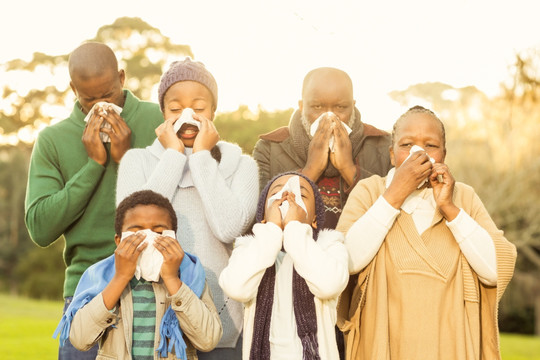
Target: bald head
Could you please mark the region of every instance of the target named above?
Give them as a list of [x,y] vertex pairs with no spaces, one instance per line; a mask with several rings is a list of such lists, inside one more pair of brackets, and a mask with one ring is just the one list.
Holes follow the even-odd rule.
[[311,124],[322,114],[330,111],[339,117],[341,121],[347,123],[351,126],[350,120],[354,114],[354,108],[355,102],[353,96],[353,87],[351,79],[346,72],[335,68],[327,67],[323,67],[312,70],[305,76],[302,89],[302,98],[299,102],[299,107],[305,119]]
[[350,91],[351,99],[353,95],[353,88],[352,81],[348,74],[340,69],[329,67],[321,67],[308,72],[304,79],[302,89],[302,97],[304,98],[305,94],[310,90],[315,87],[316,88],[328,83],[333,84],[337,86],[345,88]]
[[68,64],[70,76],[72,80],[76,78],[83,80],[89,79],[95,77],[101,76],[106,73],[111,72],[118,72],[118,63],[115,54],[106,44],[91,42],[82,45],[75,49],[70,55]]

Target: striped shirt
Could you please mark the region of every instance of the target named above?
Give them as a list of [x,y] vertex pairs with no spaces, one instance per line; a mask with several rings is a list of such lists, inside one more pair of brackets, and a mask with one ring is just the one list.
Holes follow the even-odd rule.
[[156,309],[155,296],[151,282],[146,281],[143,279],[138,280],[134,277],[130,282],[132,291],[133,307],[133,329],[132,356],[133,360],[153,360],[155,351],[154,347],[154,343],[156,328]]

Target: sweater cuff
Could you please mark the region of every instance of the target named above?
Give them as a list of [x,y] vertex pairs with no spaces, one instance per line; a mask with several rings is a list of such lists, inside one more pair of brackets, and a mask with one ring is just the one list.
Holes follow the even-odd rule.
[[455,237],[458,244],[471,235],[480,225],[473,219],[461,208],[458,214],[451,222],[446,221],[447,225]]

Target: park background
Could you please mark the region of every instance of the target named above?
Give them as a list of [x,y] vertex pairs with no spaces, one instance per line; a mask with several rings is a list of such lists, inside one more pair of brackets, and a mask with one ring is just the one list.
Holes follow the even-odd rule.
[[3,45],[0,54],[0,294],[0,351],[3,359],[35,358],[56,359],[57,340],[49,338],[60,316],[64,265],[62,259],[63,239],[41,250],[30,239],[24,225],[24,203],[29,157],[38,131],[67,117],[74,102],[66,66],[69,52],[86,40],[104,41],[114,50],[127,74],[126,86],[142,99],[156,101],[159,77],[172,61],[189,56],[204,63],[217,79],[219,90],[218,112],[215,122],[222,139],[239,144],[250,155],[258,135],[287,124],[300,96],[302,79],[309,70],[321,66],[335,66],[348,72],[353,80],[355,99],[364,121],[387,131],[408,107],[419,103],[434,110],[447,126],[447,161],[456,179],[474,186],[498,226],[518,249],[516,272],[502,300],[499,315],[504,359],[540,359],[540,166],[540,23],[537,19],[540,5],[531,0],[503,1],[451,1],[424,0],[371,2],[338,0],[332,2],[239,0],[221,1],[96,1],[83,3],[54,0],[47,2],[20,0],[4,8],[0,29]]

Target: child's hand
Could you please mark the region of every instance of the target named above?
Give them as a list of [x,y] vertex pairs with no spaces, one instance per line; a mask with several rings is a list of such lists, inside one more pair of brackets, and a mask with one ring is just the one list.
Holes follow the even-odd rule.
[[184,153],[185,148],[183,143],[178,137],[174,130],[174,123],[178,120],[179,116],[173,116],[165,121],[156,128],[155,132],[159,141],[165,149],[171,148],[176,150],[182,153]]
[[[453,202],[453,196],[455,181],[449,170],[448,165],[441,163],[435,163],[433,166],[432,172],[428,178],[433,189],[433,194],[438,207],[444,217],[447,221],[451,221],[459,214],[459,209]],[[437,178],[440,174],[442,177],[443,182],[439,182]]]
[[295,200],[295,194],[291,192],[285,192],[286,196],[286,200],[287,200],[289,204],[289,208],[285,217],[283,221],[284,227],[291,221],[298,221],[302,223],[307,223],[307,214],[302,207],[297,204]]
[[115,275],[125,281],[130,281],[134,276],[138,258],[143,250],[149,245],[143,242],[146,236],[144,233],[136,233],[129,236],[119,243],[115,251],[115,267],[116,271]]
[[210,150],[216,145],[220,138],[217,130],[213,122],[209,120],[203,116],[199,114],[194,114],[193,119],[201,122],[199,133],[197,135],[193,144],[193,152],[204,150]]
[[181,285],[178,273],[179,268],[184,256],[184,251],[177,240],[167,236],[160,236],[155,239],[154,246],[163,256],[164,260],[162,265],[160,274],[170,294],[176,293]]
[[279,208],[286,197],[286,193],[282,194],[282,198],[273,202],[270,207],[266,209],[266,214],[265,218],[266,222],[271,222],[283,229],[281,212]]

